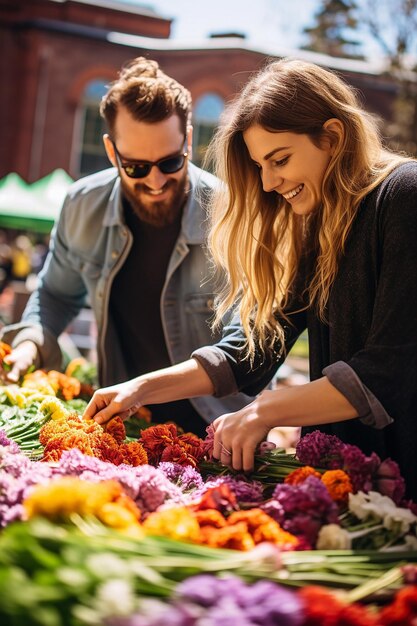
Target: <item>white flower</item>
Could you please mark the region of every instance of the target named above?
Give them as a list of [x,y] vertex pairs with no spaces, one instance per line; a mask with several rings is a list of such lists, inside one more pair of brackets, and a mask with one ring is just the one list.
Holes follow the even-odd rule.
[[392,499],[377,492],[370,491],[369,493],[358,492],[357,494],[349,494],[349,509],[354,515],[363,521],[372,518],[381,522],[386,529],[393,531],[397,534],[401,535],[409,531],[411,526],[417,522],[417,518],[409,509],[397,507]]
[[99,609],[102,616],[129,615],[135,610],[136,606],[135,596],[131,581],[118,579],[105,581],[98,587],[95,600],[96,608]]
[[349,533],[338,525],[336,524],[329,524],[321,527],[316,545],[316,549],[321,550],[343,550],[351,548],[351,539]]
[[397,507],[394,507],[384,515],[383,523],[385,528],[389,530],[396,530],[399,534],[403,534],[409,531],[412,524],[414,524],[417,520],[417,518],[409,509]]

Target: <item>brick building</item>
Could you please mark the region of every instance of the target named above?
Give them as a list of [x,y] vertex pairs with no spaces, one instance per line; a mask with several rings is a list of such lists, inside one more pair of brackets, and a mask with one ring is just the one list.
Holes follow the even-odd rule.
[[[0,0],[0,119],[2,140],[0,144],[0,178],[14,170],[30,183],[59,167],[63,168],[74,178],[109,165],[104,155],[101,139],[103,128],[98,112],[98,103],[108,83],[115,78],[121,65],[135,56],[143,55],[157,60],[163,69],[188,87],[193,95],[195,136],[194,159],[198,162],[225,103],[244,83],[251,72],[262,66],[267,58],[278,58],[286,54],[277,45],[276,49],[254,47],[242,36],[233,34],[208,38],[198,45],[182,44],[170,39],[171,19],[160,15],[149,8],[107,0]],[[337,70],[362,93],[366,107],[386,120],[390,120],[396,91],[393,82],[381,69],[365,62],[338,59],[300,51],[297,55]]]

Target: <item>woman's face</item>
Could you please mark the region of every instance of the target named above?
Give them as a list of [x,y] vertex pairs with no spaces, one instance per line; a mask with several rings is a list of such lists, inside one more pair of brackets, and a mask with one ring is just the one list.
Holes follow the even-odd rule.
[[251,158],[259,169],[264,191],[269,192],[274,191],[282,196],[291,206],[294,212],[301,215],[306,215],[316,210],[320,205],[322,198],[322,182],[333,152],[330,142],[326,141],[321,148],[317,147],[306,134],[298,134],[290,132],[271,132],[258,125],[253,125],[242,134]]

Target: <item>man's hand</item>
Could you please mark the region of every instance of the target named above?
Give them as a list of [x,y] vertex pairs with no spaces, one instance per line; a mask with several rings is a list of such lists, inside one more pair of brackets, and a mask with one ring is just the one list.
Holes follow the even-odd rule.
[[3,369],[2,373],[2,377],[9,382],[17,383],[22,375],[26,374],[29,368],[35,363],[37,355],[37,347],[35,343],[31,341],[24,341],[15,348],[14,348],[10,354],[4,357],[3,362],[11,367],[9,371]]

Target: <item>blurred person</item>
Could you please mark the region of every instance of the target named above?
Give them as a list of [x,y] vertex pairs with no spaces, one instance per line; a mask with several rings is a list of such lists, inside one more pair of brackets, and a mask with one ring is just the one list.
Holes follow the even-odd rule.
[[[113,167],[77,181],[70,188],[51,239],[50,249],[36,289],[30,298],[20,323],[3,328],[2,340],[12,344],[13,350],[7,360],[11,368],[7,378],[14,382],[33,364],[47,369],[60,368],[62,359],[57,339],[88,301],[96,317],[99,384],[107,385],[188,359],[194,348],[219,338],[212,335],[209,324],[213,312],[214,282],[207,279],[209,264],[205,249],[207,221],[206,202],[218,183],[214,176],[191,164],[192,129],[191,124],[191,95],[187,89],[162,71],[156,62],[139,57],[125,65],[102,99],[100,110],[109,130],[103,139],[108,157]],[[153,422],[174,421],[184,429],[204,437],[207,424],[217,416],[245,405],[250,399],[243,394],[236,394],[229,398],[199,398],[150,406]]]
[[23,234],[16,237],[16,238],[12,245],[12,268],[11,266],[12,279],[24,282],[31,271],[31,266],[32,244],[28,236]]
[[[125,417],[142,404],[210,394],[220,397],[238,390],[258,394],[255,400],[241,410],[221,416],[214,421],[214,457],[237,470],[251,471],[256,447],[274,427],[303,426],[303,433],[317,428],[361,449],[367,456],[374,452],[382,459],[390,458],[398,463],[410,498],[417,502],[417,330],[417,160],[388,151],[383,145],[375,121],[362,107],[353,89],[334,73],[314,64],[285,59],[271,63],[252,78],[229,109],[212,146],[218,176],[225,184],[213,198],[210,241],[213,258],[227,275],[225,286],[216,301],[216,321],[234,302],[240,317],[226,327],[221,342],[196,350],[186,362],[95,392],[84,415],[103,424],[116,413]],[[285,359],[295,341],[308,328],[311,383],[265,390],[265,385]]]

